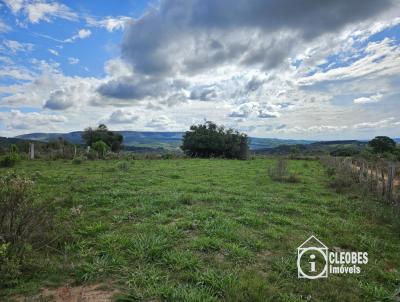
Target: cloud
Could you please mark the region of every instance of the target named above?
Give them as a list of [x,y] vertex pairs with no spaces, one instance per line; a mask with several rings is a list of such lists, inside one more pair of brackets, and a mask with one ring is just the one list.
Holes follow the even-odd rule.
[[261,118],[275,118],[279,117],[279,113],[275,112],[271,112],[262,110],[259,110],[258,117]]
[[115,111],[111,113],[111,114],[107,120],[108,122],[113,123],[127,124],[132,123],[138,120],[139,118],[139,116],[130,111],[121,109],[119,109]]
[[393,117],[391,117],[389,118],[374,122],[367,122],[359,123],[354,125],[353,128],[362,130],[366,130],[382,128],[386,128],[396,126],[398,123],[395,122],[395,118]]
[[44,114],[36,112],[24,113],[18,110],[12,110],[9,112],[0,112],[0,121],[6,125],[7,129],[21,129],[25,130],[34,128],[40,126],[44,126],[48,127],[52,124],[57,123],[63,123],[67,121],[66,117],[60,115],[56,115]]
[[52,92],[49,97],[46,101],[43,107],[48,109],[55,110],[64,110],[73,106],[74,104],[71,93],[69,91],[63,90],[58,90],[53,92]]
[[96,19],[93,17],[88,16],[90,17],[86,17],[86,21],[88,26],[90,26],[104,28],[109,32],[113,32],[115,30],[124,30],[128,23],[132,21],[132,18],[125,16],[118,16],[116,17],[108,16],[102,19]]
[[9,8],[15,15],[22,12],[27,18],[30,23],[39,23],[40,21],[51,22],[55,18],[59,18],[71,21],[75,21],[78,19],[78,15],[65,5],[54,1],[36,0],[31,1],[25,0],[4,0],[5,3]]
[[238,117],[242,118],[247,117],[253,112],[257,110],[258,106],[258,104],[256,103],[247,103],[240,105],[237,109],[233,110],[229,115],[229,117]]
[[71,43],[79,39],[85,39],[91,36],[91,31],[87,29],[80,29],[77,34],[74,35],[70,38],[64,40],[63,42],[67,43]]
[[157,130],[170,130],[176,128],[177,125],[175,121],[172,120],[168,117],[164,115],[161,115],[161,116],[151,119],[146,125],[146,127]]
[[56,56],[60,56],[59,55],[58,51],[57,51],[53,49],[48,49],[48,51],[52,54]]
[[276,111],[281,107],[267,103],[252,102],[248,102],[241,105],[236,109],[231,112],[228,116],[231,117],[235,117],[246,118],[252,116],[250,115],[255,115],[259,118],[276,118],[280,116],[280,114]]
[[69,64],[73,65],[79,63],[79,59],[78,58],[70,57],[68,59]]
[[12,79],[27,81],[34,80],[35,76],[35,74],[25,68],[18,67],[14,66],[3,66],[0,70],[0,78],[14,78]]
[[14,14],[18,13],[22,8],[25,1],[26,0],[3,0],[3,1],[9,8]]
[[4,33],[10,31],[11,29],[12,28],[5,23],[5,22],[0,19],[0,33]]
[[123,99],[128,99],[139,100],[151,96],[159,96],[166,87],[167,84],[163,81],[159,79],[147,78],[127,77],[121,77],[113,80],[99,86],[97,90],[100,94],[107,97]]
[[310,76],[307,76],[299,79],[298,84],[307,86],[326,81],[338,81],[349,80],[367,76],[388,75],[398,74],[400,71],[400,62],[398,58],[400,55],[400,48],[391,38],[386,38],[381,41],[373,42],[369,42],[365,50],[364,56],[353,63],[347,66],[330,69],[325,72],[318,72]]
[[382,98],[382,96],[381,94],[377,94],[369,97],[362,97],[354,99],[353,102],[356,104],[362,104],[375,103],[379,102]]
[[357,22],[378,14],[391,5],[392,0],[375,1],[371,0],[363,1],[359,0],[351,1],[340,0],[327,2],[304,0],[295,1],[285,0],[277,2],[272,0],[238,1],[189,0],[184,3],[172,0],[162,1],[159,8],[153,8],[137,20],[128,26],[122,45],[122,55],[132,66],[136,72],[149,75],[173,75],[179,73],[193,74],[203,70],[209,66],[220,66],[232,62],[245,66],[257,66],[266,70],[279,67],[290,54],[295,46],[304,41],[308,41],[327,33],[335,32],[348,24]]
[[19,52],[28,52],[33,50],[34,49],[34,45],[31,43],[23,43],[13,40],[3,40],[3,44],[2,48],[0,45],[0,50],[5,48],[5,50],[12,54],[15,54]]
[[[105,69],[108,75],[112,78],[98,87],[97,92],[103,97],[126,100],[141,100],[149,98],[160,100],[162,99],[164,103],[168,103],[171,105],[174,101],[178,101],[178,97],[173,100],[168,98],[170,97],[178,95],[187,84],[179,78],[175,79],[155,77],[138,77],[132,74],[128,67],[119,60],[110,60],[105,65]],[[123,74],[127,74],[124,77]]]
[[190,99],[194,100],[207,101],[215,100],[217,97],[217,92],[215,87],[211,86],[198,86],[193,89],[190,94]]
[[251,91],[255,91],[259,88],[264,84],[264,80],[258,79],[257,77],[253,76],[253,77],[246,85],[246,90]]

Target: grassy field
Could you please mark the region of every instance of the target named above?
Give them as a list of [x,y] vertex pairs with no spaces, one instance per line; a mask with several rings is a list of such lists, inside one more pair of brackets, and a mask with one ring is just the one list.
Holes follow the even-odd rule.
[[[61,250],[47,251],[38,257],[34,273],[26,271],[16,287],[0,292],[0,300],[21,295],[30,295],[38,292],[40,288],[56,287],[67,283],[82,284],[101,282],[118,291],[116,299],[122,301],[322,301],[389,301],[400,288],[400,228],[390,215],[387,207],[369,198],[353,195],[340,195],[328,187],[329,178],[323,168],[317,161],[289,161],[290,170],[299,176],[300,183],[284,183],[272,181],[266,172],[273,160],[259,159],[246,161],[226,160],[143,160],[129,161],[124,168],[118,161],[86,161],[81,164],[59,161],[23,161],[15,169],[1,169],[1,174],[11,170],[23,173],[35,179],[35,189],[41,199],[54,199],[58,206],[57,217],[70,222],[74,236]],[[313,233],[328,246],[353,251],[368,251],[369,261],[360,275],[331,275],[328,279],[310,280],[298,279],[296,265],[297,247]]]

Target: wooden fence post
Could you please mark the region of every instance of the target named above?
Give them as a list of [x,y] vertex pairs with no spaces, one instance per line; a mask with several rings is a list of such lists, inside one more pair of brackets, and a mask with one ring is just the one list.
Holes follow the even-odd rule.
[[35,143],[31,142],[29,144],[29,157],[32,161],[34,158],[34,152],[35,154],[34,148],[34,144]]
[[393,189],[393,183],[395,175],[395,167],[393,163],[390,163],[388,167],[388,172],[387,187],[386,191],[387,197],[387,199],[389,202],[392,201]]

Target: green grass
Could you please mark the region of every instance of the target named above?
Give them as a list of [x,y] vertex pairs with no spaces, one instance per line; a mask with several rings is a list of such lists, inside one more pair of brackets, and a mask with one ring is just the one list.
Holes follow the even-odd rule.
[[[291,161],[288,168],[300,178],[300,183],[282,183],[272,181],[267,175],[267,169],[274,161],[262,159],[245,161],[225,160],[140,160],[128,162],[129,167],[121,169],[117,161],[86,161],[81,164],[59,161],[24,161],[13,169],[35,179],[37,194],[42,199],[54,199],[59,205],[57,214],[60,220],[70,216],[71,209],[83,206],[72,222],[75,239],[60,250],[45,253],[37,264],[39,270],[24,273],[16,288],[3,291],[0,296],[9,297],[18,294],[30,295],[38,292],[41,287],[63,285],[66,281],[81,284],[93,282],[108,282],[121,293],[118,299],[125,301],[145,300],[190,301],[371,301],[389,299],[400,288],[400,229],[392,218],[388,207],[368,198],[339,195],[327,186],[328,178],[322,166],[316,161]],[[347,275],[331,276],[327,279],[311,280],[297,279],[296,248],[313,233],[328,246],[369,253],[369,261],[360,275]],[[1,174],[12,169],[1,169]]]

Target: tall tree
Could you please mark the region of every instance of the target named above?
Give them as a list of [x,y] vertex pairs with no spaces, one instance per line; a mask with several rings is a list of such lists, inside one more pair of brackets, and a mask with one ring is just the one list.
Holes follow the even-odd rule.
[[392,139],[386,136],[377,136],[368,143],[371,148],[372,146],[372,148],[375,153],[379,153],[390,152],[394,150],[396,146],[396,142]]
[[122,135],[109,130],[105,124],[101,124],[95,129],[90,127],[86,128],[82,134],[82,138],[85,142],[87,146],[91,146],[98,141],[102,141],[114,152],[120,151],[122,147],[123,137]]

